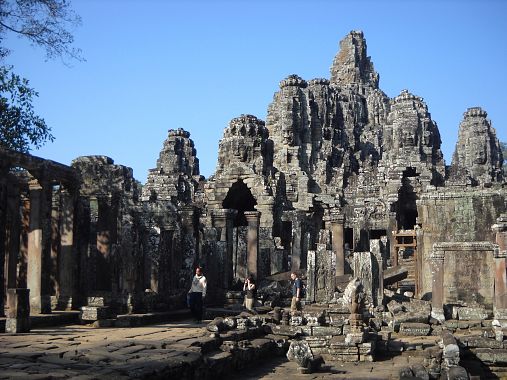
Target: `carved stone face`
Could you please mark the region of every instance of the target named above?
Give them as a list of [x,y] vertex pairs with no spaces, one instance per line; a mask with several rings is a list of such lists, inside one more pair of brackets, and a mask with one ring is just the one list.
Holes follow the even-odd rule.
[[283,134],[283,139],[285,144],[292,145],[293,143],[293,133],[291,129],[290,128],[286,128],[282,130]]
[[487,160],[486,153],[484,150],[477,150],[475,153],[474,163],[477,164],[485,164]]
[[415,144],[415,136],[410,132],[412,131],[403,131],[402,139],[403,145],[404,146],[414,146]]

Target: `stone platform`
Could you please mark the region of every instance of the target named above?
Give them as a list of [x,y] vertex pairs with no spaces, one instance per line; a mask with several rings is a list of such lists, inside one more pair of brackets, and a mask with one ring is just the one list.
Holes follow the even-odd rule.
[[[18,379],[22,378],[39,379],[94,379],[113,378],[118,379],[141,378],[149,379],[164,378],[177,378],[184,380],[200,373],[199,378],[207,379],[215,371],[220,371],[219,367],[231,369],[230,353],[217,350],[205,328],[206,324],[195,324],[187,320],[135,328],[105,328],[99,329],[80,325],[52,328],[34,329],[30,334],[0,334],[0,379]],[[357,379],[361,378],[396,379],[403,368],[420,365],[427,355],[424,349],[415,349],[402,352],[393,352],[374,363],[359,363],[325,364],[320,372],[306,375],[297,373],[297,365],[283,357],[260,357],[251,352],[257,360],[237,369],[232,369],[230,376],[235,379],[277,379],[286,378],[309,379],[338,378]],[[252,345],[251,351],[259,350],[264,339],[253,339],[260,343],[256,346]],[[239,347],[245,355],[249,351],[244,348]],[[171,377],[173,373],[179,377]]]
[[[113,319],[107,319],[94,322],[92,327],[131,327],[142,326],[150,324],[181,320],[191,317],[189,309],[179,309],[163,312],[158,312],[138,314],[130,314],[118,315]],[[71,325],[80,324],[79,311],[63,311],[61,312],[54,312],[50,314],[36,314],[30,316],[30,323],[32,328],[50,327]],[[5,324],[6,318],[0,318],[0,333],[5,333]],[[212,314],[214,309],[211,309]]]

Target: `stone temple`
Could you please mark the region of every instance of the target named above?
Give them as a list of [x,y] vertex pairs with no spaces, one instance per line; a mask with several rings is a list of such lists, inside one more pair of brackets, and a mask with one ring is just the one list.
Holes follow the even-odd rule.
[[[507,365],[507,341],[502,340],[507,323],[507,186],[500,144],[485,110],[477,106],[466,109],[459,127],[457,143],[450,165],[444,161],[439,130],[422,97],[405,90],[391,99],[382,90],[362,32],[352,31],[342,41],[327,78],[304,79],[291,74],[280,82],[264,121],[250,114],[231,119],[220,140],[216,172],[207,179],[200,175],[197,151],[188,131],[170,129],[157,161],[143,186],[134,179],[132,170],[105,156],[77,157],[70,166],[0,148],[0,208],[0,312],[5,311],[5,331],[13,333],[30,330],[29,314],[47,314],[65,310],[79,310],[82,323],[113,323],[122,315],[159,312],[183,308],[195,266],[203,266],[208,282],[207,304],[224,310],[229,319],[213,326],[262,328],[291,342],[288,355],[305,367],[321,356],[327,361],[372,361],[380,354],[409,347],[402,337],[441,337],[440,351],[427,357],[423,369],[428,377],[470,375],[474,371],[463,364],[465,357],[500,374]],[[244,322],[229,322],[241,309],[243,279],[252,274],[259,284],[259,316],[242,317]],[[291,270],[301,274],[307,288],[303,311],[289,314],[290,290],[287,280]],[[416,378],[416,368],[406,369]],[[221,347],[232,347],[224,338]]]

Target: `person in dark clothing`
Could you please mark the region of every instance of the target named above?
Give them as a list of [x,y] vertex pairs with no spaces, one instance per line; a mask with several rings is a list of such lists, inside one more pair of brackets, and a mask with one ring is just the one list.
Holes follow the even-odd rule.
[[292,272],[290,276],[291,276],[291,280],[293,281],[292,288],[292,294],[291,311],[296,312],[294,311],[301,310],[301,299],[303,291],[302,287],[302,283],[301,279],[299,279],[297,274],[296,272]]
[[252,275],[249,275],[246,279],[244,283],[243,291],[245,292],[245,306],[247,310],[253,310],[253,308],[255,303],[257,288],[256,290],[256,285],[254,279]]

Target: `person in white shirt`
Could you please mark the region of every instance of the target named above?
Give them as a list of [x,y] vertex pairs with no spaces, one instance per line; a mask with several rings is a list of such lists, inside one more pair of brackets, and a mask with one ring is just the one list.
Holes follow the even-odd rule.
[[192,280],[192,284],[190,289],[188,293],[189,295],[189,303],[192,315],[197,323],[199,323],[202,321],[203,307],[203,302],[206,295],[207,285],[207,281],[205,277],[202,272],[202,268],[198,267],[196,269],[195,275]]

